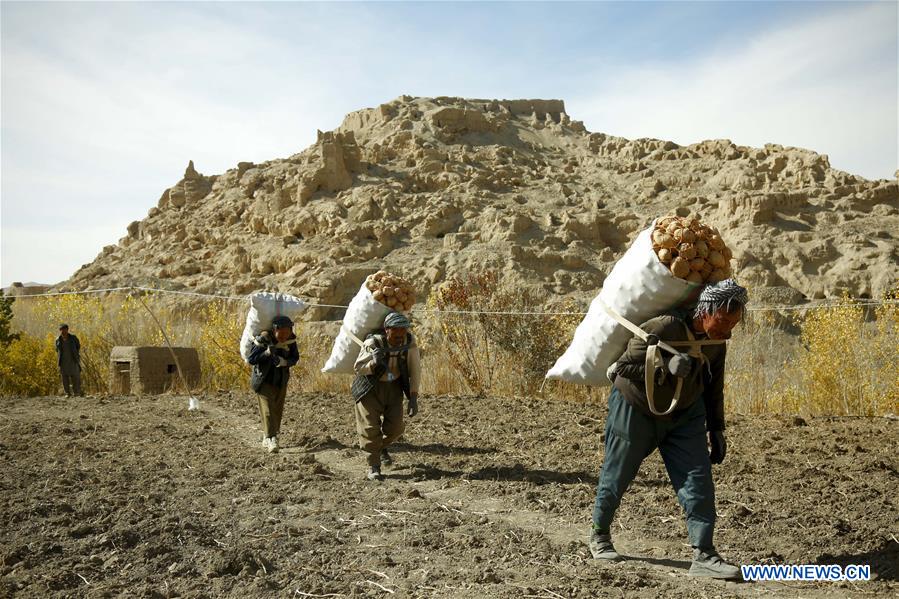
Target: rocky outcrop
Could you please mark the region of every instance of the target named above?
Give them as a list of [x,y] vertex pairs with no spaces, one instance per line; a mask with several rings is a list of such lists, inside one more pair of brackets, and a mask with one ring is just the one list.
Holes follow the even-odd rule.
[[[107,247],[63,285],[67,288],[108,287],[131,284],[238,294],[261,288],[284,290],[330,304],[347,303],[365,275],[384,267],[417,283],[422,298],[431,286],[450,276],[490,268],[500,272],[502,283],[543,291],[548,297],[590,299],[634,236],[655,217],[663,214],[698,215],[720,228],[734,254],[735,273],[763,297],[820,298],[842,295],[876,296],[895,286],[899,277],[896,234],[899,229],[899,203],[896,180],[869,181],[832,168],[826,156],[808,150],[769,144],[762,148],[741,147],[728,140],[709,140],[686,146],[658,139],[627,139],[589,131],[568,116],[561,100],[480,100],[402,97],[380,106],[351,113],[335,131],[319,133],[316,143],[296,155],[259,164],[244,162],[218,176],[203,176],[190,162],[182,179],[166,191],[144,219],[131,223],[119,244]],[[338,315],[326,310],[311,313],[316,319]]]

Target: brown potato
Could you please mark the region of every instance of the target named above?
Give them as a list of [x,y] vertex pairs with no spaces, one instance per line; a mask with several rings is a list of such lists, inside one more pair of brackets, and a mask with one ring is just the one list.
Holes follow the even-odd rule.
[[730,260],[731,260],[733,256],[732,251],[726,246],[722,248],[721,252],[725,259],[729,261]]
[[698,240],[694,245],[696,252],[697,257],[707,258],[709,254],[709,247],[705,240]]
[[706,264],[706,260],[702,258],[695,258],[689,262],[690,270],[698,272],[702,270]]
[[721,253],[717,251],[711,251],[708,256],[708,261],[716,268],[720,268],[726,265],[727,261]]
[[706,280],[714,269],[714,267],[707,261],[705,265],[700,272],[700,273]]
[[689,275],[686,278],[687,281],[694,283],[703,283],[704,279],[701,273],[695,271],[691,271]]
[[674,256],[671,249],[666,248],[661,248],[657,254],[660,261],[665,264],[669,264],[674,258]]
[[677,250],[680,257],[686,260],[691,260],[697,257],[697,252],[695,248],[693,243],[684,242],[678,245]]
[[382,302],[385,300],[385,296],[383,292],[384,291],[378,290],[373,293],[373,298],[377,301]]
[[382,287],[382,291],[385,297],[389,298],[394,296],[394,288],[389,286]]
[[671,262],[670,269],[673,275],[679,278],[685,278],[690,272],[690,263],[686,260],[682,258],[678,257]]
[[708,242],[709,248],[713,250],[720,251],[725,247],[723,240],[719,235],[714,234],[709,237]]
[[720,269],[714,269],[709,275],[707,280],[711,283],[715,283],[719,282],[728,278],[724,271]]

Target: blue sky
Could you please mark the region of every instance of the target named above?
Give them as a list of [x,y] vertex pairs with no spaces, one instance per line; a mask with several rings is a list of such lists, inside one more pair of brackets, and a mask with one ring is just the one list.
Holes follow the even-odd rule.
[[829,155],[834,167],[870,178],[891,178],[897,167],[897,3],[842,2],[324,3],[4,3],[0,4],[2,87],[0,91],[0,284],[17,280],[60,281],[124,234],[127,223],[144,217],[164,189],[178,180],[190,158],[204,174],[218,174],[244,160],[261,161],[293,154],[314,142],[316,129],[336,128],[345,113],[391,100],[401,94],[512,98],[561,98],[573,118],[584,120],[588,129],[630,137],[652,136],[686,144],[720,136],[748,146],[771,142],[810,148]]

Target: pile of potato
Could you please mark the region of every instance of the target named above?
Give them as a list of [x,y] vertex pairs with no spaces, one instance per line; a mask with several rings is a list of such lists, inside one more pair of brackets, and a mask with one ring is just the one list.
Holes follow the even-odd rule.
[[730,265],[732,254],[725,244],[717,229],[704,225],[696,218],[669,216],[658,220],[652,234],[653,248],[659,260],[668,267],[674,276],[695,283],[713,283],[729,278],[732,272]]
[[416,295],[411,283],[400,277],[381,270],[367,277],[365,285],[372,293],[374,299],[397,311],[408,312],[416,301]]

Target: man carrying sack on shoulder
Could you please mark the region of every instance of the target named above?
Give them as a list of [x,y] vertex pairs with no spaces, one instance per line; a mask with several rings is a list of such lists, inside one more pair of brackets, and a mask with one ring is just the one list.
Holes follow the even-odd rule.
[[421,377],[420,352],[410,331],[411,322],[405,315],[393,311],[384,318],[383,331],[367,335],[354,366],[356,376],[352,385],[352,392],[355,403],[355,416],[360,447],[366,452],[369,469],[367,476],[368,480],[382,480],[381,465],[390,465],[393,461],[386,448],[401,436],[405,428],[403,404],[404,394],[408,399],[407,416],[412,417],[418,413],[418,393]]
[[[714,488],[710,464],[722,464],[726,451],[723,393],[726,348],[725,341],[743,316],[749,293],[732,279],[705,286],[694,312],[661,315],[641,324],[642,332],[631,339],[625,352],[609,369],[609,377],[613,382],[605,431],[605,456],[597,488],[589,547],[595,559],[615,560],[620,558],[612,543],[610,530],[612,521],[623,495],[635,477],[643,460],[658,447],[686,518],[689,539],[694,551],[690,575],[723,579],[740,579],[740,569],[720,558],[712,543],[716,517]],[[664,346],[677,350],[674,354]]]
[[259,404],[263,433],[262,446],[270,453],[279,452],[279,435],[287,389],[290,376],[289,369],[297,364],[299,357],[296,336],[293,331],[293,323],[289,317],[282,315],[272,319],[272,330],[262,332],[255,339],[247,361],[253,367],[251,377],[251,387],[259,396]]

